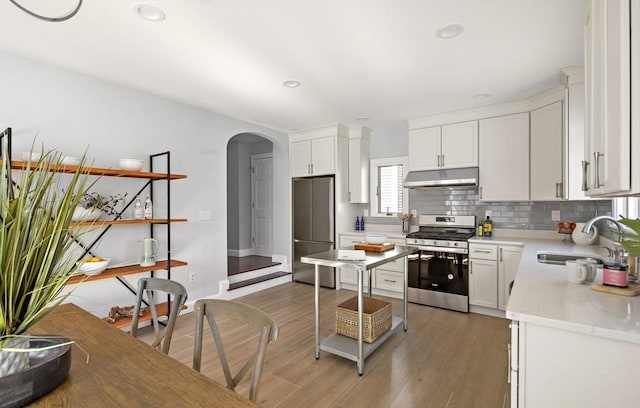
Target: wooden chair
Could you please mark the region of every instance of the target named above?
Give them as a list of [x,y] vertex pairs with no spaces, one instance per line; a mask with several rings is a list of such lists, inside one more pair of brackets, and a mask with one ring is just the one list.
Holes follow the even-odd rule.
[[[242,379],[253,365],[249,399],[256,403],[259,383],[261,377],[263,364],[266,353],[267,346],[277,339],[279,328],[277,323],[263,311],[252,306],[227,300],[211,299],[202,299],[195,302],[196,322],[193,365],[194,370],[200,371],[202,353],[204,317],[208,320],[210,330],[213,336],[219,357],[225,376],[228,388],[235,391],[235,387]],[[259,329],[259,338],[257,350],[245,363],[235,376],[231,372],[222,340],[215,319],[219,317],[227,317]]]
[[[137,334],[140,312],[143,301],[143,295],[146,294],[147,301],[152,317],[152,322],[156,338],[151,347],[160,349],[163,353],[168,354],[173,331],[177,317],[188,296],[185,287],[177,282],[166,279],[158,278],[141,278],[138,282],[138,286],[137,299],[132,319],[131,335],[135,337]],[[165,328],[161,331],[156,308],[156,294],[153,292],[162,292],[172,296],[171,306]]]

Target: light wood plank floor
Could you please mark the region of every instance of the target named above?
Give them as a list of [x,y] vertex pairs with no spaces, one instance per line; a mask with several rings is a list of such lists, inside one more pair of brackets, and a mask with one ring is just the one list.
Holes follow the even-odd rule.
[[[354,362],[323,352],[317,361],[314,357],[313,286],[299,283],[288,283],[237,299],[260,308],[270,314],[280,324],[280,337],[268,350],[258,397],[261,406],[278,408],[323,407],[351,408],[358,407],[430,407],[499,408],[509,406],[509,388],[507,382],[507,347],[509,332],[507,320],[475,314],[466,314],[413,304],[409,304],[409,328],[407,332],[399,331],[365,360],[365,374],[360,378]],[[237,367],[244,362],[241,358],[254,350],[256,336],[247,335],[244,328],[230,322],[223,322],[220,327],[225,345],[228,349],[230,364]],[[172,341],[170,355],[188,366],[192,365],[194,322],[193,312],[179,317]],[[321,289],[321,336],[332,333],[336,305],[355,295],[352,291]],[[211,336],[206,329],[203,355],[202,372],[221,383],[225,383]],[[392,303],[394,314],[401,315],[402,301],[384,298]],[[248,397],[248,378],[238,386],[238,392]],[[153,334],[148,327],[139,337],[150,344]]]

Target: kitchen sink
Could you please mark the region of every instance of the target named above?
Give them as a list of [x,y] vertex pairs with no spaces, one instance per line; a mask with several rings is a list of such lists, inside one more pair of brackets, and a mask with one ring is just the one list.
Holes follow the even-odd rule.
[[588,254],[568,253],[546,252],[539,252],[537,255],[538,262],[542,263],[551,264],[564,265],[566,261],[570,260],[574,260],[588,258],[594,259],[600,266],[605,262],[601,258]]

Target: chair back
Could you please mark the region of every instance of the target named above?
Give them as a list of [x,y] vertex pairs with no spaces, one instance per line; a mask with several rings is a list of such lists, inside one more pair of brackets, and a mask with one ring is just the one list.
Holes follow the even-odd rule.
[[[143,303],[146,303],[150,309],[155,336],[152,346],[161,350],[163,353],[168,354],[177,317],[182,307],[185,303],[187,299],[187,292],[183,285],[175,281],[161,278],[141,278],[138,282],[138,289],[136,302],[132,320],[131,335],[137,336],[139,322],[140,312]],[[167,309],[169,312],[165,327],[161,330],[156,308],[158,304],[157,299],[158,291],[173,297]]]
[[[202,352],[204,322],[205,316],[211,331],[226,380],[228,388],[235,391],[235,387],[253,366],[249,399],[255,403],[257,399],[257,394],[267,347],[272,342],[277,339],[279,330],[278,325],[271,317],[261,310],[252,306],[227,300],[211,299],[202,299],[195,302],[196,322],[193,365],[194,370],[200,371]],[[234,376],[231,372],[227,357],[216,320],[219,316],[246,323],[255,328],[259,335],[257,349]]]

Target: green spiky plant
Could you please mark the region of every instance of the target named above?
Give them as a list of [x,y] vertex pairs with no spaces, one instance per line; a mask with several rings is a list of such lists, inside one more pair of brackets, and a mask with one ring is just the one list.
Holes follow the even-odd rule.
[[619,221],[622,224],[628,227],[636,233],[634,234],[628,233],[624,233],[618,234],[620,237],[622,246],[629,254],[633,256],[640,257],[640,220],[625,218]]
[[73,237],[69,234],[71,218],[77,204],[90,185],[83,166],[85,159],[74,173],[63,177],[59,171],[63,167],[60,154],[53,151],[43,154],[37,162],[33,162],[24,170],[20,170],[18,180],[13,183],[11,166],[6,154],[7,149],[3,147],[2,162],[0,170],[0,347],[4,346],[11,337],[27,333],[28,329],[44,317],[70,294],[61,294],[62,289],[75,272],[76,264],[82,253],[79,247],[73,245]]

